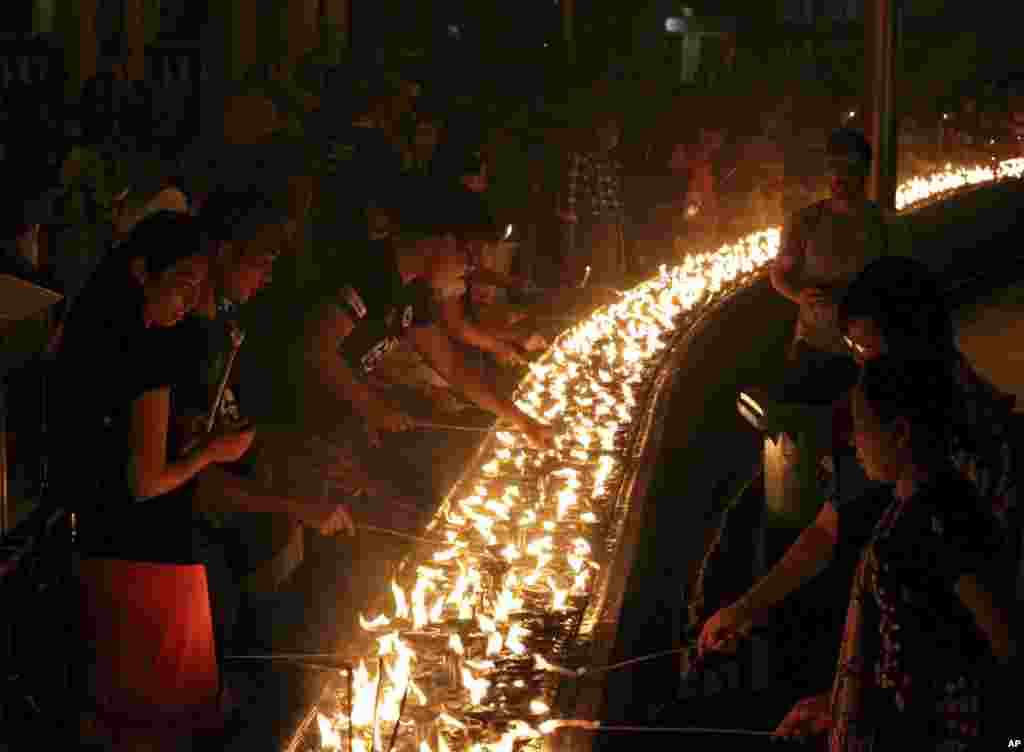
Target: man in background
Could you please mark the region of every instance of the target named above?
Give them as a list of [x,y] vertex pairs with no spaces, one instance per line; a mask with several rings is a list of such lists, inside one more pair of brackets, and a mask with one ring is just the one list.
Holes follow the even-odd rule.
[[615,153],[620,141],[621,132],[619,122],[612,116],[606,116],[595,121],[593,132],[593,145],[590,149],[569,152],[564,187],[557,215],[563,225],[563,276],[568,284],[579,284],[585,279],[587,266],[591,271],[590,279],[598,284],[612,285],[620,282],[627,271],[624,238],[624,215],[622,165]]

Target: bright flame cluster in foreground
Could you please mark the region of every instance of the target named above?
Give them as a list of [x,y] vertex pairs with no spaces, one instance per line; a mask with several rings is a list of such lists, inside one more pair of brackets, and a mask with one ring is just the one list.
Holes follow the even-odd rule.
[[[484,729],[472,737],[468,732],[475,711],[486,713],[493,690],[509,688],[491,684],[498,662],[519,659],[537,673],[575,674],[528,650],[532,632],[525,617],[539,613],[564,614],[584,608],[601,563],[592,551],[593,531],[604,521],[624,457],[616,437],[627,436],[637,408],[636,390],[644,383],[647,369],[665,347],[680,315],[710,302],[774,258],[779,249],[780,227],[751,234],[710,254],[698,254],[629,291],[585,321],[563,333],[516,390],[516,405],[533,417],[560,427],[556,452],[530,450],[521,435],[497,430],[475,477],[463,482],[442,506],[429,529],[449,544],[408,563],[416,578],[404,588],[393,582],[394,613],[369,620],[359,617],[363,628],[377,635],[378,659],[360,663],[353,677],[352,716],[318,717],[322,749],[345,749],[351,723],[354,752],[386,750],[396,722],[418,731],[412,743],[403,732],[399,748],[427,752],[457,749],[475,752],[511,752],[517,743],[578,722],[549,720],[551,697],[524,698],[519,718],[502,724],[502,731]],[[902,209],[955,189],[1024,174],[1024,159],[1014,159],[989,167],[957,168],[905,182],[897,192],[897,206]],[[432,698],[419,686],[413,637],[425,637],[447,657],[456,691]],[[402,717],[402,707],[423,709],[413,721]],[[520,679],[511,688],[532,686]]]

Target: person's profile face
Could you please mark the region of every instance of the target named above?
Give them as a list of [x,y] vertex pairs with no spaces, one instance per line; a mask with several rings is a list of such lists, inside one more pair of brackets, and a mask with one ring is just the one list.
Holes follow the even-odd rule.
[[230,300],[236,303],[245,303],[271,282],[273,265],[285,243],[286,235],[285,224],[266,225],[254,238],[235,244],[228,254],[223,277],[224,289],[222,293]]
[[464,256],[467,264],[467,275],[480,266],[481,260],[487,243],[483,238],[470,236],[459,239],[459,247],[461,252]]
[[465,280],[469,267],[469,259],[465,245],[458,240],[454,234],[450,233],[433,239],[435,261],[429,273],[431,286],[437,289],[448,289]]
[[498,293],[498,288],[489,285],[473,284],[471,291],[471,299],[474,304],[478,306],[489,306],[497,303]]
[[700,133],[700,139],[702,146],[711,151],[721,148],[724,142],[724,134],[721,130],[701,128]]
[[474,193],[481,194],[487,191],[489,187],[489,178],[487,164],[486,160],[480,160],[478,170],[471,172],[465,172],[459,179],[461,184],[468,190]]
[[425,120],[417,123],[414,138],[416,146],[423,149],[432,149],[436,147],[439,141],[441,126],[439,122],[432,120]]
[[177,324],[190,312],[195,309],[200,301],[202,288],[209,275],[209,259],[202,255],[195,255],[180,260],[158,275],[146,275],[144,284],[145,308],[144,314],[147,321],[157,326],[168,327]]
[[854,157],[830,155],[826,160],[825,167],[825,173],[833,198],[843,200],[853,200],[864,196],[866,191],[868,167]]
[[854,431],[854,437],[857,459],[870,479],[883,482],[895,482],[902,467],[901,454],[893,427],[883,426],[865,398],[862,387],[859,383],[853,390],[851,402]]

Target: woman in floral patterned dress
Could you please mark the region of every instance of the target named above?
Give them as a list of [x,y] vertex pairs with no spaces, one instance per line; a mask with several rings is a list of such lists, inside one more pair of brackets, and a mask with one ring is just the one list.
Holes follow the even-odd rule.
[[[1011,591],[1021,552],[1017,481],[1020,464],[1014,450],[1011,415],[1015,400],[982,379],[956,347],[951,316],[936,279],[923,264],[909,258],[889,256],[869,264],[851,284],[839,308],[839,325],[858,366],[892,352],[908,358],[920,353],[940,363],[935,366],[951,376],[960,391],[949,432],[951,462],[974,484],[978,496],[1000,525],[1003,545],[992,569],[997,571],[993,583],[1001,591]],[[748,631],[752,614],[766,614],[826,566],[853,566],[859,551],[867,540],[882,511],[860,502],[873,484],[843,459],[841,496],[828,476],[822,478],[827,500],[813,525],[807,528],[774,569],[737,601],[713,614],[702,627],[698,645],[701,653],[723,649],[736,643],[733,637]],[[842,446],[853,440],[849,399],[845,397],[835,408],[833,445]]]
[[880,499],[881,514],[861,554],[851,593],[833,689],[796,705],[777,730],[780,735],[828,734],[829,752],[904,749],[938,750],[973,750],[986,736],[985,682],[997,664],[1006,664],[1016,652],[1008,617],[985,582],[990,560],[1001,547],[1001,535],[993,513],[982,504],[971,482],[958,471],[948,457],[948,434],[954,413],[954,380],[940,362],[881,356],[866,363],[852,398],[854,429],[858,458],[870,478],[894,485],[892,497]]

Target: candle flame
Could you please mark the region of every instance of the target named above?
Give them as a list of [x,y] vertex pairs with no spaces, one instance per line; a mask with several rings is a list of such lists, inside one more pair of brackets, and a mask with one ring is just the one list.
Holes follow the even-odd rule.
[[[778,255],[782,228],[770,227],[722,245],[716,252],[691,254],[675,267],[661,266],[656,276],[628,291],[558,336],[517,388],[512,401],[537,420],[559,421],[554,452],[537,451],[517,432],[497,429],[483,451],[478,471],[446,499],[428,529],[446,545],[417,559],[391,584],[394,612],[357,620],[378,644],[376,660],[360,660],[351,677],[352,693],[333,716],[317,715],[322,750],[346,750],[350,731],[353,752],[382,749],[400,718],[403,699],[432,708],[444,707],[430,732],[438,751],[513,752],[520,742],[564,728],[600,729],[598,721],[550,719],[535,728],[526,720],[550,714],[550,696],[537,696],[519,711],[526,719],[511,719],[503,732],[468,724],[460,709],[484,706],[492,686],[525,690],[530,684],[522,678],[495,678],[511,658],[533,654],[534,670],[575,677],[584,673],[550,663],[531,643],[533,617],[573,616],[592,593],[605,556],[604,541],[592,536],[598,522],[606,522],[621,483],[623,464],[652,363],[668,346],[680,321],[763,272]],[[904,209],[964,187],[1024,175],[1024,157],[978,165],[945,166],[941,171],[902,182],[896,193],[896,208]],[[456,669],[458,699],[428,697],[415,680],[435,673],[416,666],[434,655],[447,656]],[[431,751],[431,744],[419,737],[413,742],[402,723],[396,748]],[[415,642],[437,640],[429,655],[419,656],[406,640],[410,628],[416,631]]]
[[368,622],[363,615],[359,613],[359,622],[362,629],[369,631],[388,626],[390,623],[390,619],[383,614]]
[[395,602],[395,618],[400,619],[406,619],[409,615],[409,606],[404,592],[397,582],[392,581],[392,590]]

